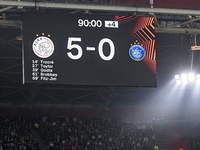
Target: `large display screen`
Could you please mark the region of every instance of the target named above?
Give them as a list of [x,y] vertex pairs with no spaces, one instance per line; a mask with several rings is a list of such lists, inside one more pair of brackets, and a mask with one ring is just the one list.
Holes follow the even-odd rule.
[[92,85],[115,86],[145,86],[156,87],[156,52],[154,47],[155,43],[154,26],[154,18],[150,17],[119,16],[109,15],[83,14],[57,13],[41,13],[25,13],[23,16],[23,28],[22,32],[23,40],[23,83],[45,83],[56,84],[79,85]]

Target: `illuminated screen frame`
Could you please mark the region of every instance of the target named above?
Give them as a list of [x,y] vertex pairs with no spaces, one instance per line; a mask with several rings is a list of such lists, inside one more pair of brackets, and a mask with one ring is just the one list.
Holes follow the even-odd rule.
[[154,21],[153,17],[116,16],[112,15],[99,15],[60,13],[41,13],[25,13],[23,16],[23,26],[22,30],[23,42],[23,83],[40,83],[55,84],[78,85],[92,85],[133,87],[137,86],[142,87],[157,87],[156,76],[156,55],[155,44]]

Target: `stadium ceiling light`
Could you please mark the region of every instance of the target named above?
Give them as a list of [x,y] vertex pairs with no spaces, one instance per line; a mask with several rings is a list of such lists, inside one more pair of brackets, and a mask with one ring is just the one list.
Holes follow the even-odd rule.
[[181,80],[176,80],[176,84],[180,85],[181,84]]
[[200,79],[196,79],[196,84],[199,85],[200,85]]
[[196,74],[196,84],[200,85],[200,74]]
[[196,79],[200,79],[200,74],[196,74]]
[[183,80],[183,84],[187,84],[189,82],[187,80]]
[[189,73],[188,76],[188,80],[193,81],[195,78],[195,74],[193,73]]
[[200,85],[200,74],[196,74],[191,72],[187,74],[186,73],[180,74],[182,75],[176,74],[175,76],[176,84],[180,85],[181,84],[185,84],[183,85],[195,83],[199,85]]
[[175,75],[175,79],[178,80],[180,79],[179,75]]
[[187,78],[187,73],[186,75],[185,73],[181,75],[181,79],[184,80],[188,79]]

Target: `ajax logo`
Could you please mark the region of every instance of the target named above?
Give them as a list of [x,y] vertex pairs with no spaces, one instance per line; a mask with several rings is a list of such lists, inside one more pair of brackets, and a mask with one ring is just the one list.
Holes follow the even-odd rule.
[[140,61],[144,58],[145,54],[145,51],[142,46],[141,46],[137,44],[137,45],[130,46],[132,47],[129,49],[129,54],[132,59],[136,61]]
[[33,43],[32,46],[34,52],[38,57],[43,58],[47,58],[51,56],[53,54],[54,50],[54,45],[50,38],[43,36],[39,36],[41,37],[36,38]]

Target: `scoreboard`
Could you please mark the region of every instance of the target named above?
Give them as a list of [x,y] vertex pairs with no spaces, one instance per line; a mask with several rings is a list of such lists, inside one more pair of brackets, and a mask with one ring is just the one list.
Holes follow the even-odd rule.
[[155,41],[153,21],[153,17],[144,17],[122,16],[107,15],[85,14],[55,13],[25,13],[23,16],[23,26],[22,30],[23,42],[23,83],[39,83],[56,84],[79,85],[92,85],[115,86],[145,86],[156,87],[156,55],[154,45]]

